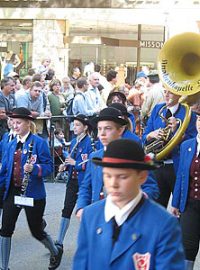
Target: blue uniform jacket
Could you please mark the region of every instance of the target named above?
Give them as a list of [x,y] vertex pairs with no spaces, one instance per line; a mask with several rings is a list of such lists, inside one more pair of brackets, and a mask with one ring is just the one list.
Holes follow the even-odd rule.
[[184,142],[181,146],[180,155],[180,160],[179,167],[177,175],[174,189],[172,202],[172,206],[177,208],[181,211],[179,212],[184,212],[186,205],[188,196],[189,188],[190,167],[193,159],[196,154],[197,146],[197,142],[196,138],[194,138]]
[[[74,257],[73,270],[127,270],[137,270],[141,269],[154,270],[184,270],[184,255],[182,243],[180,227],[176,218],[171,215],[161,207],[152,201],[146,199],[134,215],[130,218],[122,225],[118,239],[113,246],[112,241],[113,232],[112,221],[106,222],[104,218],[104,212],[105,200],[100,201],[92,205],[85,208],[83,214],[78,239],[78,246]],[[145,267],[145,258],[147,267]]]
[[[21,158],[21,167],[23,167],[27,160],[28,153],[29,147],[30,142],[33,141],[33,150],[31,160],[32,165],[33,163],[33,170],[30,175],[30,180],[27,189],[26,195],[33,198],[37,200],[42,199],[46,197],[45,187],[44,186],[43,177],[45,177],[52,173],[53,169],[53,164],[48,144],[41,137],[31,134],[27,139],[23,146]],[[0,188],[5,185],[5,189],[4,198],[5,200],[8,194],[11,181],[14,161],[14,153],[16,149],[17,144],[17,140],[15,137],[9,144],[2,161],[2,167],[0,171]],[[22,177],[23,179],[24,173],[22,168]]]
[[[102,190],[103,186],[103,178],[102,167],[96,165],[90,160],[95,157],[102,158],[104,150],[102,149],[92,153],[86,167],[86,170],[84,178],[80,187],[79,190],[78,198],[77,203],[77,209],[80,209],[85,207],[90,204],[100,200],[100,194]],[[151,175],[150,177],[151,172],[146,181],[142,186],[142,191],[146,193],[150,199],[157,199],[159,195],[159,189],[156,181]]]
[[6,148],[7,148],[9,140],[9,132],[6,132],[3,136],[0,142],[0,161],[1,161]]
[[[152,112],[150,117],[149,117],[145,131],[143,135],[143,143],[147,142],[146,141],[146,136],[151,132],[160,128],[162,128],[166,127],[166,124],[161,118],[158,114],[160,110],[165,104],[166,103],[162,103],[155,106]],[[182,140],[187,140],[196,136],[197,135],[196,126],[196,114],[192,113],[190,122],[185,132],[184,139]],[[173,149],[172,153],[172,157],[174,164],[175,172],[177,172],[179,161],[180,148],[180,144]],[[174,117],[178,118],[183,121],[185,116],[185,110],[184,106],[180,104],[178,109],[174,115]],[[163,116],[165,116],[167,112],[167,108],[166,107],[163,111]]]
[[133,140],[139,143],[140,144],[142,144],[141,139],[134,133],[127,129],[123,132],[122,137],[122,138],[127,139]]
[[70,150],[70,155],[74,160],[75,158],[76,162],[75,166],[69,166],[68,170],[69,172],[69,178],[71,178],[73,170],[73,167],[78,174],[78,179],[79,187],[81,183],[84,177],[84,176],[86,165],[87,162],[82,164],[79,164],[89,159],[89,155],[92,151],[91,139],[87,134],[79,143],[77,146],[77,149],[71,153],[72,150],[77,141],[77,139],[75,138],[71,141]]
[[132,124],[133,129],[132,132],[135,132],[136,127],[134,114],[130,113],[128,113],[128,117],[130,120]]

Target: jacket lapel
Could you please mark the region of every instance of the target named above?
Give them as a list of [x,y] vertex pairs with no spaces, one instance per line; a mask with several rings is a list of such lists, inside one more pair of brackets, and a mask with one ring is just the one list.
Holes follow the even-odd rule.
[[195,141],[194,139],[189,147],[187,147],[186,152],[187,160],[186,158],[187,162],[185,162],[189,165],[190,165],[194,156],[196,156],[196,153],[195,152],[197,148],[197,143],[196,138]]
[[134,227],[134,220],[136,220],[132,218],[127,222],[125,222],[122,226],[119,236],[118,240],[114,245],[113,251],[112,251],[110,263],[111,263],[125,252],[132,246],[136,243],[141,236],[141,234],[139,230],[135,228]]

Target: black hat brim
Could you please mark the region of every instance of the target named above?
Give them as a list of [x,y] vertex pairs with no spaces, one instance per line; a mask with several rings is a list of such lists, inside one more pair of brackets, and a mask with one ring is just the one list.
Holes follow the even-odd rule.
[[101,158],[92,158],[92,162],[97,165],[102,167],[119,168],[135,169],[138,170],[154,170],[160,167],[159,166],[158,164],[149,165],[151,164],[143,163],[115,163],[103,162]]
[[11,114],[13,113],[9,114],[8,113],[9,118],[16,118],[29,120],[33,121],[36,119],[31,116],[25,115]]
[[101,121],[112,121],[119,124],[123,126],[127,125],[128,123],[125,119],[121,118],[117,118],[110,115],[111,116],[107,115],[109,116],[98,116],[91,119],[91,124],[95,125],[96,124]]

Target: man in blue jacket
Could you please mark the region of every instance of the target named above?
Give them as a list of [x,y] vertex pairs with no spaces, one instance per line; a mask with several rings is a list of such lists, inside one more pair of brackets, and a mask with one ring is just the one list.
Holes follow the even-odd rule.
[[30,129],[33,119],[29,110],[23,107],[13,109],[12,115],[8,116],[13,119],[13,126],[16,136],[8,145],[7,150],[4,154],[2,162],[2,167],[0,171],[0,188],[5,187],[3,207],[2,224],[0,232],[0,244],[1,256],[0,261],[2,270],[8,270],[9,259],[11,247],[11,238],[14,231],[17,220],[22,208],[24,208],[30,230],[33,236],[43,244],[51,252],[49,269],[53,270],[59,266],[63,252],[62,247],[54,243],[51,238],[44,230],[42,224],[46,201],[46,195],[43,178],[52,173],[52,160],[47,143],[41,138],[31,133]]
[[[123,116],[121,112],[115,108],[109,107],[111,108],[106,108],[101,111],[99,115],[92,120],[97,124],[98,132],[98,136],[100,140],[104,147],[104,149],[103,148],[91,154],[89,161],[88,161],[84,178],[79,189],[77,204],[77,212],[76,214],[79,219],[83,213],[83,208],[90,204],[99,200],[105,195],[104,191],[103,182],[102,168],[92,163],[91,158],[98,157],[102,158],[104,150],[107,146],[110,142],[120,138],[125,130],[127,123]],[[152,199],[156,199],[159,195],[159,191],[158,186],[155,180],[149,175],[146,181],[142,187],[143,192]]]
[[[155,106],[148,120],[143,136],[143,140],[144,144],[147,144],[153,140],[157,140],[163,137],[164,133],[163,129],[167,126],[171,129],[172,133],[172,137],[176,136],[176,133],[180,125],[180,122],[183,122],[186,113],[186,109],[183,105],[179,103],[180,96],[170,92],[170,91],[165,89],[164,92],[165,99],[165,103],[159,104]],[[160,192],[160,198],[156,201],[165,207],[167,207],[170,196],[173,191],[176,177],[176,173],[178,169],[179,160],[180,154],[180,142],[172,151],[163,161],[163,166],[155,171],[155,178],[157,179]],[[193,112],[188,126],[182,139],[182,141],[195,137],[197,133],[195,128],[196,118]],[[163,120],[166,119],[166,121]]]
[[103,158],[93,158],[92,161],[97,165],[103,167],[104,186],[108,195],[107,198],[85,208],[83,214],[79,233],[77,250],[74,257],[73,270],[81,269],[82,270],[114,270],[118,269],[141,270],[164,270],[168,269],[173,270],[184,270],[184,254],[182,244],[180,227],[176,218],[171,215],[165,210],[155,203],[144,196],[141,187],[148,175],[148,170],[155,169],[156,167],[152,160],[146,158],[142,147],[137,143],[131,140],[123,139],[113,141],[109,144],[104,154]]

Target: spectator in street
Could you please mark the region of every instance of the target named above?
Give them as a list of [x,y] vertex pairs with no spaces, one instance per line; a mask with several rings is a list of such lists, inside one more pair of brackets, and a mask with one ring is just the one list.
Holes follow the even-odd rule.
[[97,87],[98,87],[99,83],[99,74],[96,72],[95,72],[91,74],[89,78],[89,86],[85,96],[87,101],[89,111],[90,110],[94,110],[95,108],[98,113],[101,109],[102,109],[106,107],[105,103],[104,103]]
[[108,98],[109,94],[113,91],[116,86],[117,80],[117,73],[118,75],[117,71],[113,70],[109,70],[106,75],[107,83],[104,87],[103,91],[102,89],[102,93],[101,95],[104,102],[107,103]]
[[22,86],[20,90],[15,93],[15,98],[17,99],[18,96],[23,95],[26,91],[30,89],[32,81],[32,80],[31,76],[25,76],[23,80],[22,81]]
[[145,124],[146,123],[151,114],[151,113],[155,106],[156,105],[164,102],[165,98],[164,92],[164,88],[161,83],[159,77],[157,73],[151,73],[153,74],[149,74],[148,77],[147,91],[144,95],[144,100],[141,109],[141,115],[144,120]]
[[[58,116],[62,115],[66,105],[65,97],[64,96],[62,92],[61,94],[61,81],[57,79],[53,80],[52,80],[49,86],[50,86],[50,95],[49,93],[48,98],[50,105],[50,109],[52,116]],[[57,128],[62,126],[62,120],[57,119],[57,120],[54,121],[56,125],[56,129]]]
[[36,81],[31,85],[30,90],[28,90],[23,94],[17,97],[16,102],[17,107],[24,107],[30,110],[31,112],[32,117],[36,118],[36,117],[40,116],[44,113],[43,106],[42,90],[42,86],[40,82]]
[[76,83],[78,79],[81,75],[81,72],[79,67],[74,67],[72,71],[72,76],[70,78],[70,82],[74,89],[76,88]]
[[50,57],[46,57],[42,59],[41,64],[34,70],[36,70],[36,74],[39,73],[37,74],[41,74],[45,76],[46,76],[47,72],[48,74],[49,67],[51,63],[51,61]]
[[7,60],[7,63],[4,68],[3,74],[4,78],[9,76],[10,73],[15,71],[15,69],[20,63],[21,62],[18,56],[16,55],[18,54],[12,53],[11,57],[9,57],[11,58]]
[[88,109],[88,105],[85,94],[87,91],[89,86],[87,78],[82,77],[77,80],[77,87],[75,91],[75,95],[73,103],[73,113],[74,115],[83,114],[87,116],[92,116],[98,112],[98,111],[95,107],[92,109]]
[[62,82],[61,91],[65,97],[66,101],[68,101],[74,97],[75,91],[70,82],[70,78],[68,76],[64,76],[66,77],[63,77]]
[[6,114],[10,112],[16,107],[16,103],[14,94],[13,94],[15,86],[15,81],[14,79],[10,77],[7,77],[1,80],[0,101],[0,140],[6,131],[8,131],[7,120],[7,116]]

